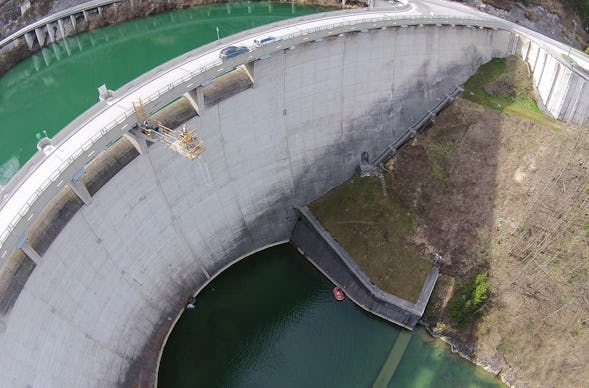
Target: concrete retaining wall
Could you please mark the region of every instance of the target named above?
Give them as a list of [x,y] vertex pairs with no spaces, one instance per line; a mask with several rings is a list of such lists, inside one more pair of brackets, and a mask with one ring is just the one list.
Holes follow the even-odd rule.
[[540,42],[536,42],[523,36],[519,36],[516,51],[521,58],[525,60],[533,74],[534,84],[540,105],[546,113],[557,119],[583,126],[589,125],[589,73],[571,63],[563,56],[559,56],[545,49]]
[[[467,79],[483,63],[496,56],[506,56],[511,33],[486,29],[464,32],[466,27],[442,28],[426,26],[351,33],[297,46],[294,50],[280,50],[267,59],[254,62],[255,86],[205,109],[188,123],[198,128],[208,147],[203,161],[191,162],[158,145],[149,148],[147,154],[133,159],[94,194],[92,203],[78,211],[62,229],[30,276],[12,310],[2,320],[0,339],[0,380],[10,386],[111,386],[153,379],[158,355],[155,348],[192,292],[233,261],[263,246],[288,239],[297,217],[291,208],[305,204],[352,176],[363,150],[375,154],[398,136],[437,99]],[[207,185],[200,169],[208,167],[213,185]]]
[[296,245],[300,252],[332,282],[343,289],[345,293],[354,303],[375,315],[410,330],[414,328],[422,317],[440,272],[436,265],[432,268],[424,284],[416,304],[385,292],[374,285],[368,277],[345,250],[329,233],[312,214],[306,206],[296,209],[299,216],[290,240]]

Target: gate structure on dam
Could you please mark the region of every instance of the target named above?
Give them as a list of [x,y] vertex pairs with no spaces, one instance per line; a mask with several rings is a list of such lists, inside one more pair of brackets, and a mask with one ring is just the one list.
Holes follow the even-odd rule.
[[[589,86],[586,76],[577,72],[559,55],[566,49],[523,28],[456,5],[431,1],[427,13],[417,6],[395,11],[380,9],[318,14],[255,29],[209,44],[161,66],[107,96],[51,139],[51,150],[37,153],[2,191],[0,202],[0,263],[5,281],[0,292],[0,357],[0,378],[9,385],[98,386],[153,385],[161,346],[189,296],[238,259],[262,247],[289,240],[298,217],[293,208],[303,206],[349,178],[355,171],[362,151],[378,156],[388,144],[396,144],[413,122],[472,75],[479,65],[495,57],[517,54],[530,63],[538,93],[548,112],[560,119],[586,125],[589,112]],[[208,186],[194,163],[157,143],[149,148],[137,132],[142,127],[156,138],[157,122],[180,135],[166,145],[182,140],[182,126],[197,128],[206,141],[208,164],[216,182]],[[229,45],[247,47],[247,52],[224,61],[219,58],[220,50]],[[131,106],[140,99],[152,123],[138,120]],[[280,38],[259,48],[254,41],[270,37]],[[237,93],[229,93],[227,85],[236,85]],[[188,155],[204,155],[201,147]]]

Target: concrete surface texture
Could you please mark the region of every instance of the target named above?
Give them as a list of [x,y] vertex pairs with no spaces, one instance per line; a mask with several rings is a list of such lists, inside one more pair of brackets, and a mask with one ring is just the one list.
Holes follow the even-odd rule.
[[[43,255],[43,262],[36,267],[6,320],[6,331],[0,335],[0,380],[12,385],[53,386],[111,386],[120,383],[158,325],[166,321],[207,278],[200,265],[213,275],[237,258],[265,245],[288,239],[296,218],[292,206],[305,204],[352,176],[363,150],[375,155],[439,97],[469,77],[479,65],[494,56],[504,55],[510,33],[490,30],[441,29],[434,26],[359,32],[298,46],[295,50],[282,51],[265,60],[254,62],[255,85],[203,111],[191,121],[208,145],[203,160],[191,162],[158,145],[149,148],[148,153],[133,160],[94,195],[92,203],[78,211]],[[213,183],[207,187],[200,170],[206,163]]]
[[569,65],[564,62],[562,57],[555,56],[539,42],[520,36],[518,40],[518,54],[528,63],[533,74],[538,104],[550,115],[561,120],[581,125],[589,125],[589,73],[582,68],[578,68],[575,64]]
[[[157,144],[144,150],[92,195],[92,201],[74,214],[39,259],[11,309],[0,318],[0,386],[97,387],[154,383],[158,354],[165,336],[188,298],[234,261],[262,247],[288,239],[297,217],[292,207],[306,204],[352,176],[364,150],[376,156],[441,97],[466,80],[482,63],[526,46],[509,31],[449,25],[441,28],[434,24],[348,32],[311,41],[297,43],[293,49],[274,48],[269,57],[249,63],[254,85],[209,106],[199,105],[199,114],[187,123],[198,129],[208,148],[202,159],[192,162]],[[168,90],[150,103],[169,102],[186,91]],[[104,147],[116,135],[103,133],[101,142],[91,144]],[[92,147],[80,156],[87,160],[96,152]],[[82,132],[64,137],[71,142],[82,136]],[[159,74],[167,82],[175,72]],[[99,116],[87,114],[84,122]],[[210,173],[210,183],[203,171]]]

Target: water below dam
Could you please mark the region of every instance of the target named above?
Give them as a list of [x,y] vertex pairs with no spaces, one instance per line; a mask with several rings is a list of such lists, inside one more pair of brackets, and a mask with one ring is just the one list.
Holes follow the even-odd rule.
[[[288,243],[256,253],[231,267],[210,283],[196,298],[195,308],[184,312],[173,331],[164,350],[159,373],[159,387],[355,387],[372,387],[402,330],[364,312],[347,299],[341,302],[336,301],[332,294],[333,285],[327,280]],[[496,387],[501,385],[494,377],[450,352],[445,344],[433,339],[422,329],[417,329],[412,333],[406,332],[411,338],[394,374],[385,387]]]
[[[348,301],[336,302],[333,298],[331,284],[288,244],[257,253],[235,265],[212,282],[198,296],[195,309],[184,313],[171,335],[163,356],[159,381],[161,387],[204,386],[272,386],[371,387],[388,359],[398,362],[388,386],[427,387],[480,387],[501,385],[495,378],[452,354],[447,346],[431,338],[421,328],[412,333],[402,356],[390,353],[401,334],[399,329],[367,314]],[[45,48],[0,78],[0,113],[2,141],[0,145],[0,187],[6,183],[36,150],[36,134],[44,130],[51,137],[98,100],[97,87],[105,82],[110,89],[116,89],[139,75],[176,56],[216,39],[218,26],[221,37],[246,29],[291,17],[323,11],[319,8],[281,3],[256,2],[223,4],[180,10],[111,26],[74,37]]]

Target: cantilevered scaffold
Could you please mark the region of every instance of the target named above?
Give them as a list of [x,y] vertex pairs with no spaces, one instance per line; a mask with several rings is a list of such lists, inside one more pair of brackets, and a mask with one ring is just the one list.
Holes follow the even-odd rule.
[[181,129],[175,130],[171,129],[165,126],[159,121],[152,118],[146,113],[145,108],[141,100],[137,103],[133,102],[133,107],[138,123],[138,127],[142,134],[146,136],[150,141],[161,143],[183,156],[193,160],[199,157],[201,153],[205,151],[204,141],[200,138],[195,130],[190,131],[184,124]]

